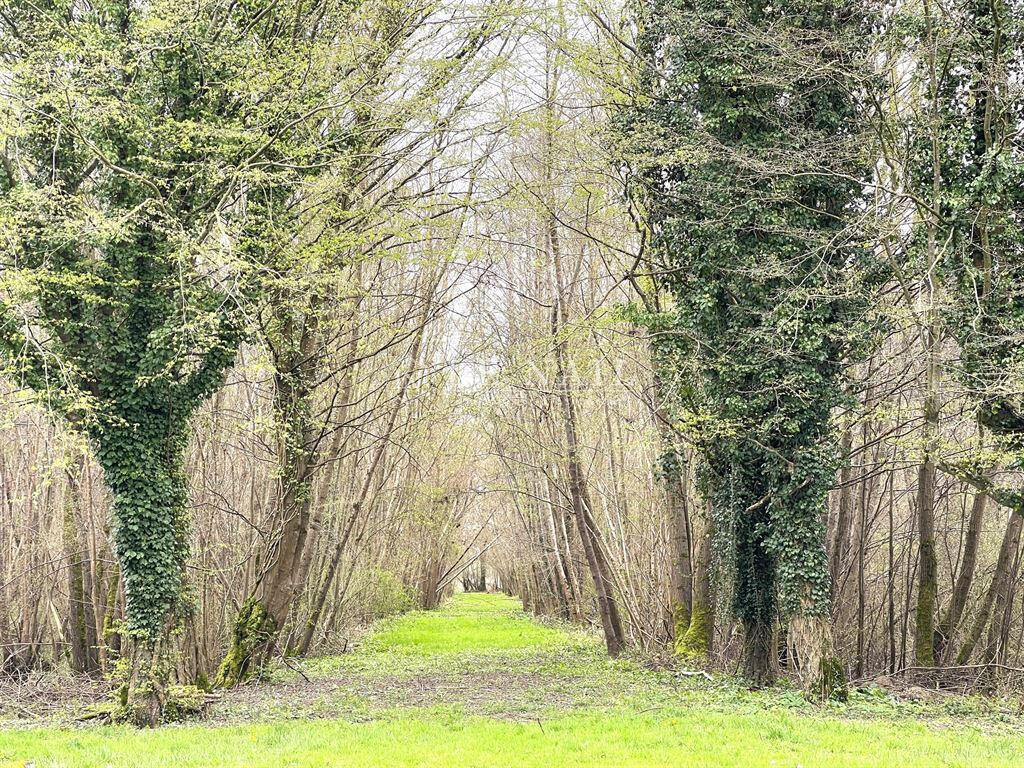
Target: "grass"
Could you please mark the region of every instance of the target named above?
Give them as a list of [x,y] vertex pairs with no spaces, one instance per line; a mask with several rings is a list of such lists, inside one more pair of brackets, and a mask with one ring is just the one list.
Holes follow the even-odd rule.
[[949,708],[901,704],[875,691],[856,695],[851,705],[814,706],[792,691],[750,693],[731,680],[680,679],[630,661],[607,659],[595,637],[534,622],[510,599],[495,595],[460,595],[435,612],[418,612],[384,622],[357,652],[308,664],[309,683],[295,675],[232,694],[211,718],[246,717],[257,720],[226,725],[195,724],[141,732],[119,727],[55,728],[0,731],[0,768],[132,767],[235,768],[346,766],[523,766],[633,767],[826,768],[1024,767],[1024,739],[1018,715],[994,705],[959,699]]
[[567,633],[538,624],[521,611],[516,601],[499,595],[470,593],[449,601],[437,611],[407,614],[387,621],[367,642],[365,649],[371,652],[415,655],[500,653],[506,651],[547,649],[567,646],[572,638]]

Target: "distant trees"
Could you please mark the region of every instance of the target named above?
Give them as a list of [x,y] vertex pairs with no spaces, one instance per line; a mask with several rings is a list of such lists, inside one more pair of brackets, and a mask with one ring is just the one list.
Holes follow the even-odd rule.
[[[467,211],[472,182],[438,168],[455,135],[455,122],[487,71],[476,69],[478,53],[503,32],[485,12],[471,24],[444,24],[435,4],[366,0],[345,5],[331,23],[332,73],[320,73],[320,87],[329,89],[337,106],[319,124],[331,150],[309,173],[316,180],[299,193],[279,200],[267,227],[250,247],[273,252],[253,257],[262,266],[260,298],[254,302],[260,341],[268,351],[273,369],[278,483],[274,531],[258,554],[260,571],[252,592],[239,609],[231,646],[218,671],[216,683],[228,687],[244,680],[276,650],[279,636],[289,620],[309,566],[309,532],[315,518],[313,484],[326,468],[339,461],[356,364],[408,339],[410,359],[402,365],[397,394],[380,408],[386,424],[348,508],[332,562],[339,562],[361,518],[412,381],[422,365],[422,344],[427,328],[439,312],[450,254]],[[424,263],[412,286],[417,304],[406,324],[385,337],[378,348],[359,336],[365,259],[396,248],[428,227],[420,219],[430,220],[440,243],[426,249],[439,264]],[[314,601],[320,605],[334,582],[333,569]],[[419,73],[411,84],[401,77]],[[320,607],[310,618],[316,624]]]

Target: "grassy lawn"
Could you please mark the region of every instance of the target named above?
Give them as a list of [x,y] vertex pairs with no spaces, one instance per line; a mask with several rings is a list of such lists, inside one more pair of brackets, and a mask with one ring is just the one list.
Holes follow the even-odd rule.
[[564,632],[537,624],[519,609],[519,602],[501,595],[473,593],[460,595],[435,612],[419,612],[404,615],[384,623],[363,647],[370,652],[431,655],[438,654],[498,653],[512,650],[557,648],[566,646],[572,638]]
[[497,595],[462,595],[433,613],[414,613],[387,622],[355,653],[308,663],[309,682],[283,670],[273,682],[230,694],[205,723],[142,732],[118,727],[15,729],[0,732],[0,767],[44,766],[188,767],[381,766],[605,766],[615,768],[638,766],[805,768],[1024,766],[1024,738],[1019,716],[994,704],[963,699],[936,707],[898,703],[880,694],[858,694],[849,705],[813,706],[794,692],[749,693],[730,680],[681,679],[628,661],[607,660],[594,637],[536,623],[519,610],[515,601]]

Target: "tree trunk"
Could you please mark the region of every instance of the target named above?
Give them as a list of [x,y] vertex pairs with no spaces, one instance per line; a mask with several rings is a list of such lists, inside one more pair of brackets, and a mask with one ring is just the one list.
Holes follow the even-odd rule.
[[992,580],[983,600],[970,632],[959,652],[957,659],[958,664],[968,663],[992,613],[992,609],[998,596],[1005,592],[1010,575],[1010,570],[1018,549],[1024,520],[1024,515],[1020,509],[1013,509],[1011,513],[1005,530]]
[[917,504],[918,508],[919,546],[920,564],[918,574],[918,591],[915,618],[914,651],[916,664],[920,666],[931,666],[935,665],[934,640],[934,618],[938,587],[937,582],[937,565],[934,528],[936,467],[929,452],[919,467]]
[[94,437],[94,447],[112,497],[115,525],[115,548],[123,582],[130,667],[120,692],[125,716],[134,724],[155,726],[162,720],[167,681],[171,670],[167,659],[169,634],[178,621],[188,548],[187,501],[187,481],[182,465],[187,436],[183,424],[179,430],[171,419],[155,428],[152,414],[131,425],[112,427],[108,425]]
[[971,512],[964,540],[963,551],[951,601],[936,630],[935,643],[935,659],[940,662],[946,661],[951,647],[950,642],[960,623],[969,598],[977,561],[977,555],[987,498],[986,491],[977,491],[974,496]]
[[848,426],[843,430],[841,442],[841,452],[842,462],[839,479],[840,485],[838,511],[829,554],[831,577],[835,601],[841,603],[842,568],[849,546],[853,504],[853,471],[850,459],[853,443],[853,430]]
[[319,431],[314,424],[312,400],[319,358],[316,313],[312,310],[305,318],[293,315],[284,320],[280,331],[286,351],[277,353],[275,381],[275,411],[279,430],[278,462],[280,481],[277,506],[277,524],[275,534],[263,556],[262,568],[252,592],[243,605],[235,622],[231,647],[219,666],[215,679],[217,687],[232,687],[246,680],[252,671],[262,667],[276,648],[277,638],[286,622],[300,586],[296,577],[302,560],[308,534],[312,496],[312,483],[318,460]]
[[714,607],[711,590],[710,567],[711,559],[712,519],[709,510],[704,515],[704,529],[698,540],[695,560],[692,598],[689,621],[684,634],[675,640],[675,652],[679,655],[687,658],[696,663],[706,664],[711,654],[714,625]]
[[686,475],[689,467],[680,452],[666,443],[663,434],[662,445],[663,451],[671,451],[671,456],[666,456],[663,463],[669,464],[664,471],[664,487],[668,510],[671,552],[671,572],[670,576],[672,629],[676,647],[688,630],[692,618],[694,581],[692,549],[693,545],[692,524],[686,491]]
[[98,652],[101,643],[96,632],[96,624],[93,576],[84,528],[84,516],[82,512],[82,477],[87,470],[84,455],[80,454],[67,472],[68,484],[68,498],[66,502],[64,534],[65,552],[68,559],[69,616],[68,621],[71,642],[71,661],[74,669],[91,674],[97,673],[100,668]]
[[744,676],[754,688],[773,686],[778,677],[778,666],[775,631],[771,623],[758,620],[744,620],[743,667]]
[[796,617],[790,621],[789,635],[800,656],[800,672],[804,690],[810,696],[821,701],[833,699],[845,701],[848,696],[845,673],[841,662],[835,652],[831,626],[828,617],[821,616]]
[[[1012,611],[1013,595],[1013,588],[1019,563],[1021,533],[1024,528],[1024,515],[1014,514],[1015,521],[1002,570],[997,567],[998,581],[994,579],[994,593],[992,601],[992,615],[982,660],[989,664],[1000,663],[1005,655],[1005,643],[1008,632],[1009,615]],[[1004,555],[1001,549],[1000,556]]]
[[[915,615],[914,650],[916,665],[931,666],[935,665],[934,638],[934,623],[938,586],[937,582],[938,570],[935,545],[935,491],[936,469],[934,455],[937,448],[942,332],[939,303],[940,298],[939,249],[938,240],[940,223],[936,214],[942,194],[942,179],[941,138],[932,130],[930,151],[933,209],[926,214],[927,267],[924,294],[926,323],[923,332],[926,361],[923,413],[923,455],[918,471],[917,494],[920,563],[919,567],[917,603]],[[930,110],[937,121],[940,115],[937,66],[934,56],[934,32],[930,8],[926,5],[925,30],[930,56],[928,61]]]

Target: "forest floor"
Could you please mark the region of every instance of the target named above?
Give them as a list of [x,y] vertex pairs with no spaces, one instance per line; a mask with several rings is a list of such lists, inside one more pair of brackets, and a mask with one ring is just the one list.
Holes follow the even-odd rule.
[[795,690],[749,692],[731,678],[694,676],[654,669],[637,660],[607,658],[597,638],[566,627],[541,624],[524,614],[515,600],[499,595],[458,594],[435,612],[417,612],[383,622],[356,651],[340,656],[305,661],[301,673],[283,666],[267,681],[230,692],[212,707],[205,721],[144,731],[115,726],[72,726],[74,712],[55,713],[46,723],[6,720],[0,733],[0,768],[157,768],[305,768],[353,766],[510,767],[604,766],[608,768],[721,766],[725,768],[1024,767],[1024,721],[1017,701],[954,697],[931,703],[900,701],[878,688],[856,689],[847,704],[811,705]]

